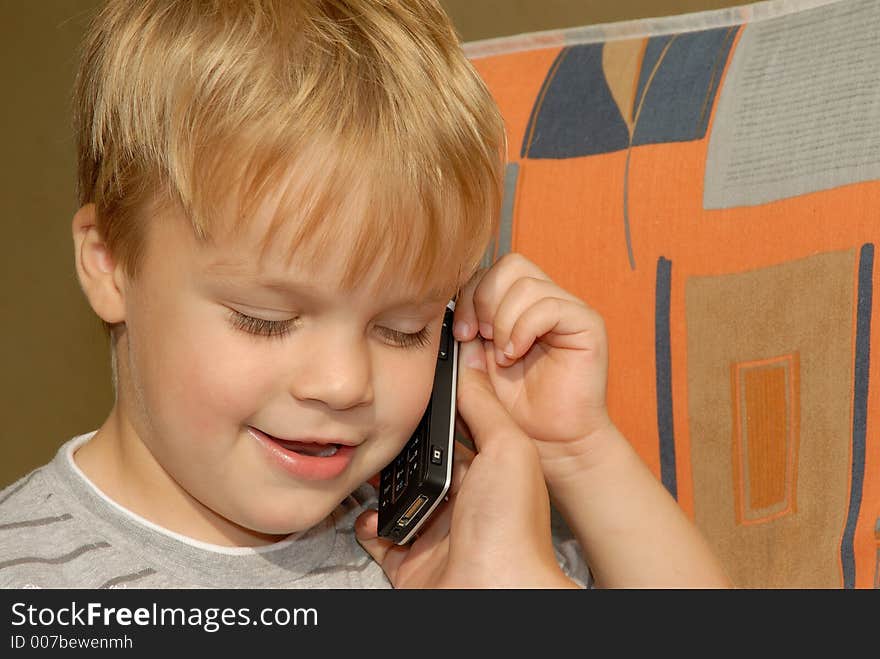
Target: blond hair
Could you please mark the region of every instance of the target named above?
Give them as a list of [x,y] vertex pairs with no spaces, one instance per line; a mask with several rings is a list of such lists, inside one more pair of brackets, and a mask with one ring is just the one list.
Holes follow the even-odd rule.
[[485,247],[498,228],[506,147],[503,121],[487,89],[463,53],[449,18],[435,0],[109,0],[96,15],[86,37],[73,100],[79,156],[78,201],[96,205],[98,227],[111,253],[132,280],[139,275],[151,203],[174,203],[184,210],[198,239],[209,242],[231,199],[239,204],[233,215],[238,227],[268,193],[282,197],[264,246],[270,245],[282,223],[295,220],[296,233],[289,254],[315,259],[327,248],[348,250],[350,257],[342,286],[351,287],[384,256],[383,280],[402,275],[422,284],[421,291],[456,290],[478,266]]

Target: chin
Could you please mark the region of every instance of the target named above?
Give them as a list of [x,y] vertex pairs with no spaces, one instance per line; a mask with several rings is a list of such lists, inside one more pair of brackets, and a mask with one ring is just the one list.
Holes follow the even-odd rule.
[[301,501],[287,506],[281,506],[278,510],[267,509],[261,510],[249,518],[249,523],[241,524],[246,528],[261,535],[282,536],[305,531],[317,525],[329,516],[337,506],[338,502],[323,504],[314,501],[308,502]]

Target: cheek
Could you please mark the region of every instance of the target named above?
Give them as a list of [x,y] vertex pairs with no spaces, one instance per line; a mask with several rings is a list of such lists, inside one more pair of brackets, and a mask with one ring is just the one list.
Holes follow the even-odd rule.
[[239,422],[251,415],[262,395],[259,371],[246,342],[236,341],[229,330],[222,326],[222,322],[200,322],[196,319],[179,316],[176,321],[158,328],[149,344],[139,343],[135,352],[138,369],[144,376],[140,381],[147,409],[154,413],[160,409],[160,418],[173,421],[176,426],[201,436],[212,433],[234,421]]
[[381,373],[377,374],[377,402],[381,401],[379,411],[388,431],[393,432],[401,445],[409,436],[420,420],[428,403],[432,390],[435,361],[433,355],[420,355],[416,358],[392,360],[382,366]]

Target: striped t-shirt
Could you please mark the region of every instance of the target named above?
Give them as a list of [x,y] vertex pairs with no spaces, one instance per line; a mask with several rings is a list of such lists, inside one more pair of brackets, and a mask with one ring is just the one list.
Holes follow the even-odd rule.
[[[224,547],[196,541],[160,527],[115,503],[94,486],[73,461],[73,451],[93,436],[95,431],[74,438],[62,445],[53,460],[0,491],[0,588],[390,588],[390,583],[379,566],[356,541],[353,522],[361,512],[376,505],[375,488],[365,484],[346,498],[331,515],[310,529],[270,545],[251,548]],[[574,539],[555,539],[558,559],[565,573],[584,585],[590,577]]]

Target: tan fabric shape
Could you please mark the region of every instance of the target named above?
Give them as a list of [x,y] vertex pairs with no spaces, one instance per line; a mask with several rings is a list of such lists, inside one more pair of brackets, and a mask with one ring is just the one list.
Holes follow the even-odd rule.
[[620,111],[629,133],[631,140],[634,129],[634,110],[636,106],[636,94],[639,74],[647,41],[643,39],[638,40],[612,41],[604,44],[602,51],[602,66],[612,96]]
[[[755,271],[717,276],[691,277],[686,283],[687,362],[688,402],[695,519],[712,540],[738,587],[841,587],[840,539],[846,520],[849,497],[853,360],[853,329],[856,253],[851,250],[825,253]],[[783,477],[783,489],[771,489],[770,474],[763,474],[748,462],[748,447],[774,457],[770,469]],[[731,375],[739,368],[741,377]]]

